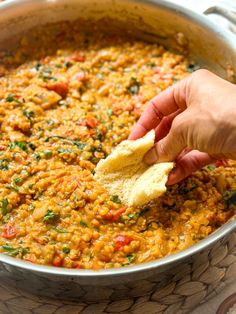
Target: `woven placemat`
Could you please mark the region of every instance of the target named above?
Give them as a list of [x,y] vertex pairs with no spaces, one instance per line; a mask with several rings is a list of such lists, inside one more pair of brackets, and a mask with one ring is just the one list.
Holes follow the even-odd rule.
[[189,313],[201,303],[205,302],[215,296],[230,283],[236,279],[236,232],[219,241],[210,250],[205,250],[187,262],[182,264],[167,272],[159,275],[155,278],[150,278],[125,285],[118,285],[110,291],[104,288],[104,296],[101,291],[101,303],[88,302],[85,297],[82,302],[75,302],[58,299],[52,299],[32,294],[22,289],[22,282],[12,285],[3,276],[4,272],[0,273],[0,314],[50,314],[54,313],[59,314],[93,314],[108,313],[157,314],[161,313],[168,314],[178,314]]

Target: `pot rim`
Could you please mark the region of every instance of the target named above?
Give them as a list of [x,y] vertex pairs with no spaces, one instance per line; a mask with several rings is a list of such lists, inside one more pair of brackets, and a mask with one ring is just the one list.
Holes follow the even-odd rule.
[[80,269],[66,268],[51,266],[36,264],[12,257],[8,256],[4,253],[0,253],[0,263],[4,263],[13,266],[43,274],[57,275],[65,277],[106,277],[125,275],[137,273],[145,271],[149,271],[160,267],[168,266],[172,263],[180,262],[186,258],[191,256],[202,251],[207,247],[210,246],[221,239],[226,235],[232,232],[236,229],[236,219],[227,223],[204,239],[193,245],[179,252],[157,259],[153,261],[134,265],[117,268],[105,269],[98,270]]
[[[14,267],[18,267],[22,269],[44,274],[56,275],[68,277],[112,277],[137,273],[167,266],[174,262],[180,262],[184,259],[202,251],[202,250],[218,241],[231,232],[236,228],[236,218],[233,220],[225,224],[206,238],[184,250],[156,260],[135,265],[127,266],[120,268],[105,269],[97,270],[77,269],[65,268],[35,264],[9,256],[4,253],[0,253],[0,262]],[[222,28],[216,27],[216,24],[205,16],[197,12],[192,11],[189,9],[168,1],[156,0],[130,0],[135,3],[140,4],[144,3],[155,6],[158,6],[164,9],[171,11],[184,17],[187,19],[192,20],[201,25],[213,33],[233,48],[236,49],[236,45],[235,36],[229,31]],[[34,3],[34,0],[8,0],[8,1],[0,3],[0,12],[11,9],[13,6],[20,6]],[[38,4],[45,4],[49,2],[55,2],[51,0],[37,0]]]

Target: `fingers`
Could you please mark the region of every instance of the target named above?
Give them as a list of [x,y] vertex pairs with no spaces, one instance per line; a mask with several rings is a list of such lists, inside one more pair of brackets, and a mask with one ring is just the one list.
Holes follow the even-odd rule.
[[185,96],[185,92],[186,88],[185,88],[187,80],[185,79],[167,89],[152,99],[147,106],[142,115],[135,126],[128,138],[133,140],[141,137],[145,135],[149,131],[157,127],[165,116],[172,114],[178,110],[181,109],[180,111],[186,109]]
[[171,114],[168,116],[163,118],[159,125],[156,127],[155,132],[155,141],[159,141],[166,136],[169,132],[172,125],[172,123],[174,119],[181,111],[182,110],[177,110],[176,112]]
[[152,164],[158,162],[162,162],[171,161],[175,160],[180,153],[186,148],[187,144],[185,139],[186,137],[187,123],[185,122],[188,116],[187,110],[185,112],[179,115],[173,120],[172,125],[167,135],[159,141],[148,151],[144,157],[144,162],[148,164]]
[[167,183],[167,185],[171,185],[176,183],[182,180],[188,176],[192,173],[206,165],[207,165],[215,161],[215,159],[210,156],[206,153],[200,152],[196,150],[192,150],[186,154],[176,160],[176,166],[172,171],[169,176]]

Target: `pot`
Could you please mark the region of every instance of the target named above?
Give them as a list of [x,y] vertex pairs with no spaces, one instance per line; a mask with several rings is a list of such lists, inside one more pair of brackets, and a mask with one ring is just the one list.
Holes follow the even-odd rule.
[[[127,311],[125,313],[186,313],[198,304],[211,297],[216,289],[220,290],[225,284],[236,279],[236,220],[232,220],[205,239],[193,246],[181,252],[148,263],[116,269],[102,270],[98,271],[67,269],[48,266],[37,265],[0,254],[0,272],[2,289],[11,288],[14,298],[19,298],[19,308],[22,301],[22,296],[27,296],[36,303],[44,305],[48,297],[57,299],[53,304],[60,309],[67,306],[76,301],[76,313],[97,313],[93,303],[100,302],[99,308],[106,313]],[[39,0],[10,0],[0,5],[0,49],[5,49],[16,43],[19,35],[36,25],[65,20],[73,20],[79,18],[93,19],[98,22],[102,20],[109,21],[109,28],[119,29],[130,33],[146,40],[159,42],[171,49],[188,49],[190,58],[201,66],[207,68],[223,77],[234,81],[236,66],[236,43],[234,35],[227,31],[220,28],[206,17],[183,8],[166,1],[155,0]],[[11,308],[11,298],[5,295],[0,306],[4,307],[2,313],[7,313],[5,305]],[[30,309],[32,302],[23,308]],[[38,298],[41,294],[44,298]],[[13,313],[19,313],[19,309]]]

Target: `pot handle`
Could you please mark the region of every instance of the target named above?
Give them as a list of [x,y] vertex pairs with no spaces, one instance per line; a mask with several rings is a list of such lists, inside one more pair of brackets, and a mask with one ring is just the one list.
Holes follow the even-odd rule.
[[229,25],[228,29],[234,33],[236,34],[236,10],[234,10],[234,9],[218,5],[214,5],[206,9],[203,13],[203,14],[207,15],[214,14],[218,15],[226,19],[232,25]]

